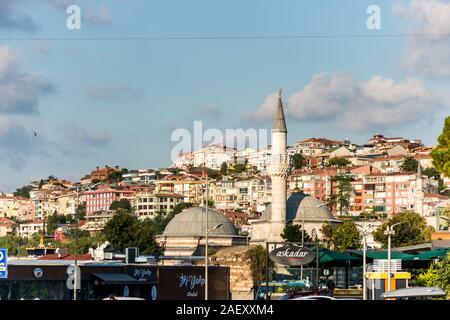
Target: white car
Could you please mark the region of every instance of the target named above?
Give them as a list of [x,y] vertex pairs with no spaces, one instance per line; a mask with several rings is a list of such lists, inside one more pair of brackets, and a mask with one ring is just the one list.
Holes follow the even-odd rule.
[[323,300],[321,301],[328,300],[336,300],[336,298],[329,296],[325,296],[314,295],[310,296],[306,296],[298,297],[290,300]]
[[135,297],[118,297],[114,296],[116,297],[109,297],[102,299],[105,300],[144,300],[146,299]]

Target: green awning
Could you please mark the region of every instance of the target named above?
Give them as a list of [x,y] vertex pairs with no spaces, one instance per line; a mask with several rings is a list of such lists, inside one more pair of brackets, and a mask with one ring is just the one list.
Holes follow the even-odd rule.
[[320,249],[319,256],[319,263],[322,264],[340,264],[345,263],[349,261],[352,262],[356,262],[362,260],[359,258],[346,253],[343,253],[326,249]]
[[415,255],[413,257],[411,260],[431,260],[446,256],[450,251],[450,249],[446,248],[439,248],[434,250],[426,251],[422,252]]
[[[370,250],[366,252],[366,257],[369,259],[387,259],[388,255],[386,250],[374,251],[370,251]],[[391,251],[391,259],[412,260],[414,257],[414,255],[409,254],[397,251]],[[352,253],[359,256],[363,257],[363,251],[361,250],[353,250]]]

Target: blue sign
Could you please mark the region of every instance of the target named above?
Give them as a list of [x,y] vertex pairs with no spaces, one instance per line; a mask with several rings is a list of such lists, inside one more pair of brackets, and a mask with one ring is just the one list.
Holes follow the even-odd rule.
[[7,249],[0,249],[0,279],[6,279],[7,277]]

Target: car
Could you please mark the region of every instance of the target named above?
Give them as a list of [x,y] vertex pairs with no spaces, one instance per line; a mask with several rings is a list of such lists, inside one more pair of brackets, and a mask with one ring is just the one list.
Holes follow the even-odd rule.
[[330,300],[338,300],[335,298],[330,296],[320,295],[310,295],[312,296],[307,296],[297,297],[290,300],[317,300],[321,301]]
[[446,296],[446,292],[438,287],[412,287],[408,288],[404,288],[396,290],[385,292],[381,294],[381,299],[389,299],[410,300],[429,299],[438,298],[442,298]]
[[111,296],[113,297],[109,297],[102,299],[105,300],[145,300],[145,299],[137,297],[125,297]]

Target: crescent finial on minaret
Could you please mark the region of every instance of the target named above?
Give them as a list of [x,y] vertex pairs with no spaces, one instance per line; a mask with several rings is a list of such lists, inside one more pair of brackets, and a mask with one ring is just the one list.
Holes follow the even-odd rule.
[[278,97],[281,98],[282,96],[282,90],[284,90],[280,87],[278,91]]

